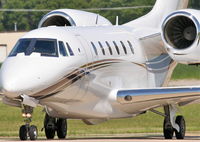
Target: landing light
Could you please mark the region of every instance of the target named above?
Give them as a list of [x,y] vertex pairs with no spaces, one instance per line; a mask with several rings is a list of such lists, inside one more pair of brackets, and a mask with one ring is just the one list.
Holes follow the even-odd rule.
[[24,114],[23,112],[22,117],[27,118],[31,118],[32,116],[30,113],[26,114],[25,112]]

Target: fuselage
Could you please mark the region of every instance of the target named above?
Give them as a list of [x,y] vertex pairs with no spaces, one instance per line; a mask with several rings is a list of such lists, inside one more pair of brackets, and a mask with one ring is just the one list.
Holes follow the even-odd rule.
[[[2,66],[0,74],[0,81],[1,89],[8,98],[19,98],[19,96],[24,94],[39,100],[40,104],[43,105],[50,114],[71,118],[112,118],[129,117],[142,112],[138,111],[138,107],[132,109],[131,113],[123,110],[123,106],[116,101],[116,91],[120,89],[139,88],[145,88],[156,87],[156,83],[152,79],[152,72],[148,71],[147,59],[139,40],[138,35],[135,35],[133,29],[123,26],[104,26],[100,27],[51,27],[41,28],[30,32],[20,39]],[[162,79],[160,86],[164,81]],[[156,60],[153,64],[157,64]]]

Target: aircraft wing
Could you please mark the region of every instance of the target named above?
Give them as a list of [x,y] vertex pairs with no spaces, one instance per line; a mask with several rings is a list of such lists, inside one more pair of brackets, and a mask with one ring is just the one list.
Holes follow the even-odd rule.
[[117,101],[122,104],[126,105],[127,104],[140,104],[145,103],[148,108],[151,108],[151,106],[157,106],[157,107],[170,104],[177,104],[181,106],[194,102],[200,99],[200,87],[181,87],[177,88],[165,88],[145,89],[141,89],[123,90],[119,90],[117,93]]

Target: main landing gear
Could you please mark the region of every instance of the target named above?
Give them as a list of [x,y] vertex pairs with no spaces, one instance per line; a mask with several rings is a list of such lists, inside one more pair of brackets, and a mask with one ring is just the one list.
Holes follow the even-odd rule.
[[38,135],[37,127],[33,125],[30,125],[31,120],[33,111],[33,108],[29,106],[23,105],[22,114],[22,115],[25,119],[25,125],[22,125],[20,128],[19,132],[19,136],[20,140],[28,140],[26,139],[30,138],[30,140],[36,140]]
[[165,114],[163,114],[157,111],[152,109],[151,111],[157,114],[164,116],[163,130],[164,138],[167,139],[173,139],[174,134],[175,132],[176,139],[184,139],[185,135],[186,127],[185,121],[183,116],[177,116],[176,118],[176,111],[177,111],[176,107],[171,105],[166,105],[168,106],[164,106],[164,110]]
[[175,116],[176,112],[176,108],[172,106],[166,106],[164,107],[165,113],[165,117],[163,125],[163,131],[165,139],[172,139],[175,131],[175,135],[177,139],[184,139],[185,135],[186,128],[185,121],[183,116],[177,116],[177,117]]
[[67,135],[67,123],[66,119],[58,118],[56,118],[50,117],[47,113],[44,120],[44,124],[45,134],[47,139],[54,139],[56,131],[57,133],[57,135],[59,139],[65,139]]

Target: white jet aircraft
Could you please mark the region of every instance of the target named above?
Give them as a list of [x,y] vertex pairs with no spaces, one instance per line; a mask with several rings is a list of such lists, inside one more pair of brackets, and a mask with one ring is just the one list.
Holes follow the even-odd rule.
[[[177,63],[192,64],[200,64],[199,47],[200,19],[200,11],[190,9],[186,9],[188,4],[188,0],[157,0],[151,12],[142,17],[122,25],[113,25],[105,18],[97,14],[76,10],[66,9],[56,10],[49,13],[43,17],[39,24],[39,28],[28,33],[19,40],[3,64],[0,73],[0,85],[4,103],[13,106],[20,107],[26,123],[20,127],[19,136],[21,140],[26,140],[29,138],[34,141],[37,137],[37,126],[30,125],[33,109],[39,105],[45,108],[46,115],[44,121],[44,128],[47,139],[53,139],[56,132],[59,139],[66,138],[67,126],[66,119],[81,119],[87,124],[94,125],[111,119],[132,117],[151,111],[164,117],[163,131],[165,139],[172,139],[174,132],[177,139],[184,139],[185,135],[185,121],[183,116],[176,116],[177,107],[193,103],[197,103],[200,99],[200,87],[184,87],[168,88],[167,85],[171,75]],[[154,109],[160,107],[164,107],[164,113],[159,112]]]

